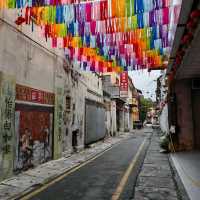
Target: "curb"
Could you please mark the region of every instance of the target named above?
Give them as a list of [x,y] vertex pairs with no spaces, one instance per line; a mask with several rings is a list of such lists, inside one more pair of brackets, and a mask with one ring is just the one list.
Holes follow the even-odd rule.
[[[175,195],[176,193],[177,198],[175,199],[180,200],[190,200],[186,198],[179,198],[182,197],[183,193],[184,192],[180,193],[178,188],[177,186],[177,182],[175,178],[174,171],[169,160],[169,155],[167,155],[165,156],[166,160],[165,160],[167,164],[169,168],[170,171],[168,172],[171,174],[170,178],[173,183],[173,190]],[[140,191],[142,191],[142,189],[141,188],[148,188],[148,187],[148,186],[145,185],[145,184],[141,187],[138,194],[136,196],[136,190],[135,190],[134,191],[134,195],[132,200],[142,199],[146,198],[145,197],[149,199],[149,198],[152,199],[160,199],[159,196],[159,195],[155,197],[154,197],[150,195],[149,197],[149,195],[145,196],[146,194],[141,193],[141,197],[140,195]],[[154,131],[154,136],[152,136],[157,138],[160,136],[155,132]],[[156,193],[160,191],[158,190],[152,190],[152,192]],[[156,172],[153,176],[149,176],[152,178],[157,175],[156,174]],[[136,189],[138,182],[138,178],[136,183],[135,188]],[[149,188],[153,188],[155,187],[153,185],[149,187]],[[151,194],[151,190],[148,190],[148,193]],[[150,142],[149,148],[151,144],[152,139]],[[159,186],[160,185],[156,186],[159,190]],[[140,173],[138,176],[139,179],[140,175]],[[147,151],[147,153],[149,149],[148,147]],[[144,173],[143,176],[144,177],[145,177]],[[168,196],[167,200],[169,198]],[[156,163],[155,161],[154,164]],[[163,195],[162,192],[161,194]],[[170,189],[169,187],[168,189]],[[140,171],[141,173],[141,170]]]
[[147,139],[146,144],[146,146],[142,154],[142,160],[140,162],[137,176],[135,181],[133,185],[133,189],[134,187],[133,191],[132,196],[130,200],[136,200],[135,197],[135,188],[137,187],[139,176],[140,178],[140,174],[143,168],[144,161],[147,153],[151,144],[151,140],[153,135],[153,132],[152,132]]
[[169,154],[168,157],[170,167],[172,172],[172,176],[175,186],[177,190],[177,192],[178,200],[190,200],[190,199],[187,193],[180,177],[179,176],[177,171],[174,165],[173,161],[171,157],[171,154]]

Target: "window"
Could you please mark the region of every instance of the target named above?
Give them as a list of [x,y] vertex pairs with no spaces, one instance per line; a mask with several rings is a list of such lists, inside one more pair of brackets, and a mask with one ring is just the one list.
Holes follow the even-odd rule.
[[110,75],[104,75],[102,79],[103,79],[104,82],[110,82]]
[[71,97],[70,96],[66,96],[66,110],[70,110],[71,108]]

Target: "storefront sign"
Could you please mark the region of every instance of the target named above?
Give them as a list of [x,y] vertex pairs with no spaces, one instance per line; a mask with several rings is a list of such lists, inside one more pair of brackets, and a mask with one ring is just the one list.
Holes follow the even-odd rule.
[[16,87],[16,100],[26,101],[30,102],[43,104],[54,105],[55,94],[47,92],[35,89],[25,86],[24,86],[17,84]]
[[120,74],[120,97],[128,97],[128,72],[124,72]]

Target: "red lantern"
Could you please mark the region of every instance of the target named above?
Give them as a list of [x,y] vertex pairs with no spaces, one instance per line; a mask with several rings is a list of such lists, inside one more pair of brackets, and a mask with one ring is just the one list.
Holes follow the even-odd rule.
[[19,16],[15,22],[17,25],[21,25],[27,20],[21,16]]
[[175,75],[177,71],[177,70],[180,65],[174,65],[172,69],[172,71]]
[[174,73],[172,72],[170,72],[168,76],[168,80],[169,84],[170,86],[170,84],[174,79]]
[[193,38],[193,34],[190,32],[185,35],[183,37],[181,41],[182,44],[186,44],[186,45],[190,43],[191,42]]
[[185,54],[185,51],[181,49],[181,51],[180,49],[177,53],[177,56],[181,58],[182,59]]
[[195,29],[197,26],[197,20],[193,20],[191,19],[187,24],[187,29],[192,30],[190,29]]
[[177,56],[175,62],[176,65],[180,65],[182,61],[182,58],[179,56]]
[[194,10],[191,14],[190,16],[192,19],[195,18],[199,18],[200,16],[200,10]]

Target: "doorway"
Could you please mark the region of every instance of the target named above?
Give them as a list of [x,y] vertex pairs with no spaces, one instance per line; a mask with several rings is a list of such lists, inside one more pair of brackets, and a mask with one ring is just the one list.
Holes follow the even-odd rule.
[[14,170],[17,171],[26,170],[31,167],[36,166],[45,162],[52,159],[52,149],[53,115],[53,107],[45,107],[33,105],[21,104],[16,104],[15,119],[15,139],[17,143],[16,148],[16,152],[14,166]]
[[200,150],[200,125],[199,121],[200,117],[200,90],[193,90],[192,93],[192,100],[193,114],[194,136],[194,148],[198,150]]
[[78,140],[78,134],[79,130],[78,129],[72,132],[72,143],[73,151],[76,152],[77,152]]

